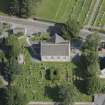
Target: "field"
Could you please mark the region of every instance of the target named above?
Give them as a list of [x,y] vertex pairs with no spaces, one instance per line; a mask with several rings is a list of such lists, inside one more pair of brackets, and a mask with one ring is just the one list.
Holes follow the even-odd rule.
[[[82,25],[86,25],[100,27],[104,27],[105,25],[105,0],[41,0],[41,2],[38,2],[37,6],[36,6],[33,8],[34,10],[32,17],[36,17],[43,20],[48,20],[58,22],[65,22],[68,18],[69,16],[76,20]],[[7,5],[6,0],[0,0],[0,14],[2,14],[6,13],[6,9]]]
[[96,18],[94,22],[94,26],[98,26],[103,27],[101,26],[105,25],[105,0],[102,0],[101,3],[101,5],[97,11],[99,12],[96,14]]
[[[81,23],[81,24],[88,25],[100,26],[103,27],[105,23],[105,0],[100,0],[98,5],[97,0],[42,0],[41,3],[42,4],[39,4],[36,10],[36,14],[35,16],[45,20],[50,20],[60,22],[65,22],[68,18],[69,16],[75,19]],[[88,23],[92,14],[94,14],[89,24]]]

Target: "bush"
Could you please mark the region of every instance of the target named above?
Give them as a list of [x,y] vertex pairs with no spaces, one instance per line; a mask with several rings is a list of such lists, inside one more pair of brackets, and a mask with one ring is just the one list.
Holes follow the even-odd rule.
[[60,75],[59,70],[58,70],[54,68],[50,68],[52,69],[47,69],[46,71],[45,78],[48,80],[59,80],[60,79]]

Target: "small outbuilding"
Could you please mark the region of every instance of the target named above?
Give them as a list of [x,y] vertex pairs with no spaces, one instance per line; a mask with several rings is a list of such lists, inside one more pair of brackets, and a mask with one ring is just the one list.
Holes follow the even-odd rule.
[[97,94],[96,96],[95,94],[94,100],[94,104],[92,105],[105,105],[105,94]]
[[13,34],[17,34],[22,33],[26,35],[27,33],[27,32],[26,28],[21,27],[17,27],[13,29]]

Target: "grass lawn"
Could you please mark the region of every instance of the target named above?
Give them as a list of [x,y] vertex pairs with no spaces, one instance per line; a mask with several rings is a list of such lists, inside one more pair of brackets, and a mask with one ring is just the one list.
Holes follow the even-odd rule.
[[92,0],[42,0],[40,4],[38,5],[36,9],[36,13],[35,16],[40,18],[43,19],[47,20],[51,20],[59,22],[65,22],[68,18],[70,16],[76,20],[78,20],[82,25],[87,17],[87,14],[89,10],[91,3]]
[[47,20],[45,19],[50,20],[61,21],[65,21],[67,19],[68,15],[70,12],[73,6],[74,3],[75,5],[75,0],[42,0],[41,3],[42,4],[39,4],[36,10],[36,16],[38,17]]
[[[80,24],[86,25],[88,22],[93,11],[93,7],[95,6],[95,2],[97,1],[93,0],[42,0],[41,3],[39,3],[36,9],[36,13],[32,16],[34,17],[35,16],[39,18],[39,19],[46,20],[51,20],[57,22],[65,22],[68,18],[68,16],[70,16],[74,19],[80,22]],[[105,22],[105,18],[104,20],[105,14],[105,5],[104,7],[105,3],[105,0],[99,0],[102,2],[99,4],[99,8],[98,8],[96,13],[94,17],[95,17],[95,18],[91,24],[95,23],[96,26],[104,26]]]
[[[67,71],[69,72],[69,76],[72,77],[72,70],[69,69],[70,65],[71,66],[73,65],[70,63],[33,63],[29,65],[27,63],[24,68],[24,69],[21,74],[21,75],[18,76],[16,80],[15,80],[13,84],[17,87],[21,88],[24,92],[30,101],[53,101],[57,100],[57,91],[58,93],[57,89],[56,84],[59,85],[65,82],[66,81],[65,79]],[[46,67],[51,68],[51,67],[55,67],[59,69],[61,74],[60,80],[52,81],[48,80],[47,81],[43,75],[44,72],[45,74],[45,69]],[[82,93],[77,89],[77,94],[75,96],[75,100],[78,101],[91,101],[91,97],[87,95]],[[70,82],[69,80],[68,82]]]

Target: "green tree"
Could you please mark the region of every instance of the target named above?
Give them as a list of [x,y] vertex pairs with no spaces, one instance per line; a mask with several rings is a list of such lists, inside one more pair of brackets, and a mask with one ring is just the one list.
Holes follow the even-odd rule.
[[[95,68],[95,69],[95,72],[93,73],[97,72],[95,73],[99,72],[98,56],[98,49],[97,51],[100,41],[100,39],[97,34],[93,34],[89,36],[83,46],[81,50],[82,52],[81,59],[81,63],[85,65],[82,65],[82,70],[84,71],[85,75],[85,77],[89,75],[88,74],[89,72],[88,73],[89,69],[89,68]],[[91,70],[89,71],[93,71],[92,70],[94,71],[94,70],[94,69],[93,69]]]
[[9,82],[10,84],[12,80],[13,81],[15,78],[15,76],[20,74],[22,70],[22,66],[18,64],[18,61],[16,59],[12,58],[10,60],[9,58],[8,66],[8,70],[10,78],[9,77]]
[[7,65],[8,67],[9,81],[10,84],[11,80],[13,80],[15,76],[15,75],[19,74],[22,68],[18,63],[18,57],[21,50],[21,48],[17,37],[13,35],[10,35],[6,40],[6,46],[7,46],[9,51],[8,51],[7,55],[8,61]]
[[37,5],[37,3],[41,1],[42,0],[7,0],[8,6],[8,11],[10,15],[14,15],[25,18],[32,16],[34,14],[35,16],[35,10],[37,9],[35,9]]
[[5,55],[3,51],[1,49],[0,51],[0,62],[3,62],[4,58],[5,60]]
[[19,15],[19,8],[20,10],[19,6],[20,8],[19,3],[20,0],[9,0],[7,1],[8,5],[8,11],[10,15]]
[[55,80],[60,80],[60,71],[57,69],[52,67],[52,68],[47,69],[46,72],[45,77],[46,79],[54,81]]
[[18,56],[21,50],[20,44],[18,38],[14,35],[10,35],[6,40],[6,45],[8,46],[9,50],[8,55],[10,56],[8,57],[13,57],[17,59]]
[[0,89],[0,105],[26,105],[28,102],[27,98],[23,92],[20,88],[12,87],[7,87],[9,88],[5,87],[7,88]]
[[28,101],[27,102],[27,98],[23,92],[20,88],[13,87],[9,87],[8,90],[8,105],[26,105]]
[[100,82],[99,80],[98,80],[100,68],[99,69],[98,56],[98,48],[100,41],[100,40],[99,36],[95,33],[89,36],[88,37],[82,48],[81,63],[81,65],[82,69],[81,67],[83,74],[82,72],[83,76],[82,74],[84,80],[87,81],[84,83],[88,83],[86,85],[87,92],[88,94],[92,94],[98,91],[96,90],[100,88],[98,88],[100,85],[99,81]]
[[20,7],[20,15],[18,16],[25,18],[32,16],[34,13],[35,15],[35,7],[38,5],[36,4],[42,0],[21,0]]
[[91,34],[87,37],[86,41],[83,46],[82,49],[83,52],[85,49],[91,50],[93,50],[97,51],[97,47],[98,48],[100,43],[100,39],[99,34],[98,36],[96,32],[92,34]]
[[0,105],[8,105],[7,101],[8,103],[8,89],[6,88],[0,88]]
[[20,17],[27,18],[25,17],[29,17],[29,11],[28,4],[29,6],[28,1],[29,0],[22,0],[20,4],[20,15],[19,13]]
[[70,20],[69,18],[63,27],[62,30],[62,35],[65,39],[70,40],[73,38],[78,38],[79,36],[79,32],[81,27],[78,21],[75,20],[70,18]]
[[86,79],[87,86],[86,84],[87,88],[87,92],[89,95],[93,95],[99,92],[100,92],[101,88],[101,83],[99,77],[95,76],[93,76]]
[[59,89],[59,99],[62,101],[63,105],[73,105],[75,92],[74,86],[71,84],[66,84],[62,85]]

